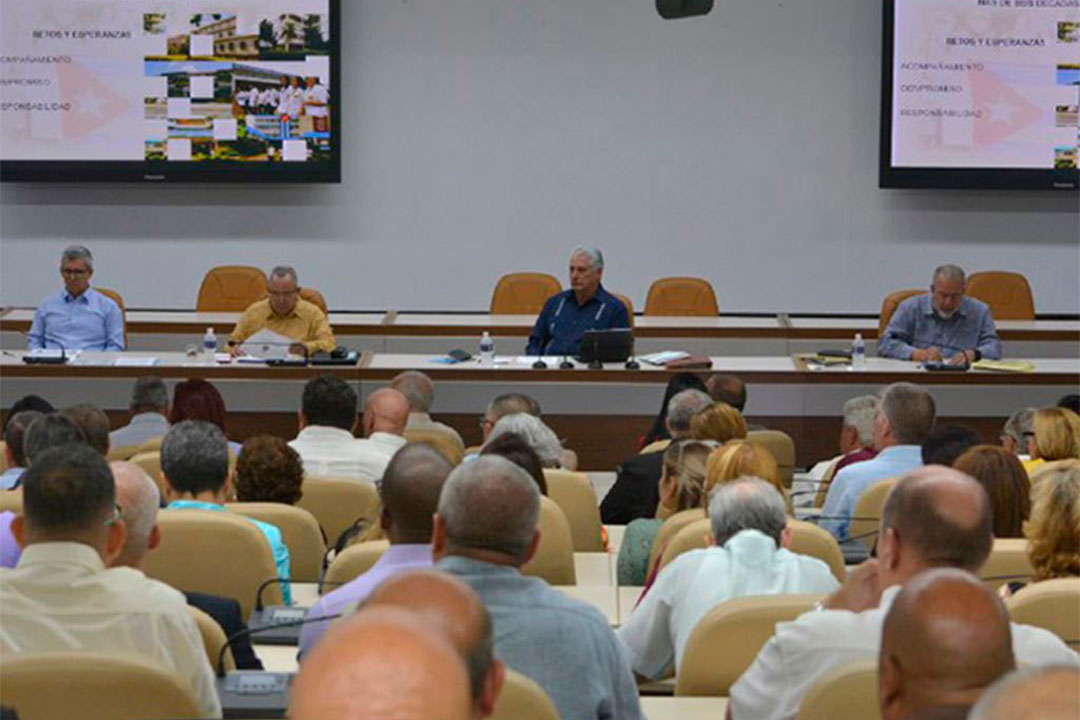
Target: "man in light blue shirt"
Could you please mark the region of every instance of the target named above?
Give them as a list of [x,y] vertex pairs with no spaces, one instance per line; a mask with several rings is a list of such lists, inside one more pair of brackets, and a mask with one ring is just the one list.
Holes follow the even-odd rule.
[[564,595],[539,578],[522,576],[520,569],[535,553],[541,536],[537,528],[541,502],[537,485],[525,471],[502,457],[486,455],[457,467],[441,490],[432,543],[437,569],[453,574],[475,590],[492,616],[495,638],[495,656],[513,670],[531,678],[547,692],[563,720],[638,720],[642,718],[637,689],[628,661],[606,619],[595,608]]
[[154,438],[163,437],[168,430],[169,392],[163,380],[156,376],[143,376],[136,380],[129,405],[131,419],[128,424],[111,432],[109,438],[111,447],[115,448],[139,446]]
[[983,358],[996,359],[1001,358],[1001,348],[990,309],[985,303],[964,295],[966,284],[965,272],[956,265],[942,265],[935,270],[930,293],[909,298],[899,305],[878,344],[879,356],[921,362],[946,360],[954,364],[969,364]]
[[[219,427],[204,421],[184,421],[171,427],[163,439],[161,450],[161,468],[166,487],[165,494],[169,510],[198,509],[225,512],[224,502],[230,493],[227,440]],[[290,578],[290,556],[279,529],[274,525],[248,518],[243,518],[258,527],[267,540],[272,551],[285,603],[291,605]]]
[[46,348],[70,350],[124,350],[124,322],[122,312],[114,300],[89,287],[93,272],[93,259],[89,250],[83,246],[71,245],[62,254],[60,270],[65,287],[62,291],[45,299],[37,307],[29,335],[28,347],[32,350]]
[[860,495],[876,482],[903,475],[923,465],[921,446],[933,428],[936,411],[934,399],[927,390],[911,383],[899,382],[886,387],[881,395],[873,429],[873,444],[879,452],[873,459],[850,465],[838,472],[830,485],[823,509],[821,527],[826,528],[841,542],[846,542],[851,518]]

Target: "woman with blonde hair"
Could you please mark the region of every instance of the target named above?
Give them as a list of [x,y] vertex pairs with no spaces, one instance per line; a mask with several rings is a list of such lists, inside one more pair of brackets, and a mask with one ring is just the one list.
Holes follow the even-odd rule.
[[1029,474],[1046,462],[1080,458],[1080,416],[1068,409],[1060,407],[1054,407],[1037,410],[1033,418],[1033,435],[1028,438],[1028,450],[1032,460],[1025,462],[1025,468]]
[[1055,578],[1080,576],[1080,460],[1070,459],[1046,465],[1032,476],[1032,503],[1030,519],[1025,526],[1025,535],[1028,539],[1028,554],[1034,569],[1033,582]]
[[746,438],[748,430],[746,422],[740,412],[726,403],[716,402],[694,415],[690,423],[691,434],[694,439],[701,440],[713,440],[722,444],[733,439]]
[[718,485],[732,481],[744,476],[752,476],[760,478],[773,485],[785,498],[790,512],[790,500],[787,496],[787,492],[782,482],[779,467],[771,452],[762,445],[746,440],[733,440],[718,448],[709,456],[706,469],[705,491],[707,495]]

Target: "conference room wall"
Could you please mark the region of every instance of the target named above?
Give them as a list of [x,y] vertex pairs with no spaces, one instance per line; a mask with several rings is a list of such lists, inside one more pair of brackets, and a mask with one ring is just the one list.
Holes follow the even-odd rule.
[[539,270],[565,277],[566,251],[577,243],[596,243],[607,253],[606,284],[643,307],[647,286],[657,276],[687,274],[710,278],[726,311],[806,311],[875,313],[888,290],[927,285],[932,266],[952,260],[971,270],[1005,267],[1028,275],[1041,313],[1079,313],[1076,273],[1080,263],[1080,224],[1075,193],[884,191],[877,189],[880,1],[719,2],[709,17],[670,22],[659,19],[650,0],[348,0],[343,3],[343,71],[344,182],[339,186],[2,186],[0,192],[0,303],[29,306],[58,286],[57,253],[69,241],[85,242],[97,255],[96,283],[119,290],[131,308],[191,308],[204,270],[215,264],[296,264],[303,283],[322,289],[334,309],[484,309],[497,276],[511,270]]

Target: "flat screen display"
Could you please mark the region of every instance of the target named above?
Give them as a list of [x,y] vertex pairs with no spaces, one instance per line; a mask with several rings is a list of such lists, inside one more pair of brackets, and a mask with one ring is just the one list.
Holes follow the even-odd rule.
[[0,168],[3,181],[227,181],[340,182],[339,0],[3,0],[0,6]]
[[1077,159],[1080,94],[1080,0],[885,0],[881,154],[881,187],[935,187],[1077,189],[1078,183]]

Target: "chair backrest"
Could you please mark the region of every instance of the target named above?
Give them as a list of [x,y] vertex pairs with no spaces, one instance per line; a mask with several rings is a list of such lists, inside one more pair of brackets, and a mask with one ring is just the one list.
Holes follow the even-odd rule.
[[164,436],[157,436],[147,440],[137,447],[137,453],[160,451]]
[[883,337],[886,329],[891,319],[897,308],[904,300],[917,295],[925,294],[927,290],[919,289],[907,289],[893,292],[884,298],[879,318],[878,333],[879,339]]
[[662,452],[667,449],[671,442],[671,439],[660,439],[662,440],[657,440],[649,444],[640,450],[639,454],[649,454],[658,452]]
[[7,470],[6,442],[0,439],[0,472]]
[[820,559],[828,565],[830,570],[840,583],[846,582],[846,570],[845,561],[842,550],[833,535],[826,530],[812,523],[789,518],[786,525],[791,532],[789,550],[794,553],[811,556]]
[[624,305],[627,311],[629,327],[633,328],[635,324],[634,310],[632,302],[629,297],[618,293],[613,293]]
[[327,592],[332,591],[371,569],[390,545],[388,540],[374,540],[350,545],[335,557],[328,567],[324,580],[324,587]]
[[325,534],[328,546],[333,546],[344,531],[353,525],[361,517],[371,523],[377,523],[381,509],[381,502],[377,491],[373,485],[356,479],[306,476],[302,485],[303,495],[296,505],[311,513],[319,523]]
[[136,445],[122,446],[114,447],[110,446],[109,452],[107,454],[106,459],[110,462],[115,461],[128,460],[132,457],[140,452],[140,446]]
[[449,435],[445,432],[437,429],[405,429],[404,436],[408,443],[423,443],[433,447],[455,466],[461,463],[464,457],[464,449]]
[[523,574],[542,578],[552,585],[573,585],[577,584],[574,560],[574,549],[570,526],[560,506],[548,497],[541,497],[540,515],[538,525],[541,535],[539,546],[532,560],[520,569]]
[[548,488],[548,495],[563,511],[570,526],[574,550],[578,552],[601,552],[605,550],[602,533],[602,524],[595,492],[590,484],[587,474],[553,469],[545,469],[544,474]]
[[225,505],[228,510],[276,526],[281,532],[284,541],[289,550],[290,560],[290,578],[296,582],[317,582],[321,571],[323,558],[326,552],[326,546],[320,525],[312,514],[302,508],[281,503],[265,502],[236,502]]
[[838,459],[831,464],[822,477],[820,482],[817,487],[817,491],[814,498],[813,507],[819,508],[823,506],[831,483],[836,474],[840,459]]
[[548,298],[560,292],[562,288],[558,279],[550,274],[525,272],[502,275],[493,292],[490,307],[490,313],[499,315],[516,314],[536,315],[540,312]]
[[1069,577],[1042,581],[1030,584],[1006,600],[1006,607],[1013,622],[1041,627],[1055,634],[1074,650],[1080,650],[1080,577]]
[[655,280],[649,288],[644,312],[644,316],[715,316],[719,314],[719,307],[713,287],[707,280],[694,277],[668,277]]
[[124,325],[124,344],[125,348],[129,348],[128,339],[128,332],[126,320],[126,308],[121,295],[117,292],[110,289],[95,287],[96,291],[112,299],[118,306],[121,311]]
[[[157,514],[162,537],[158,548],[146,555],[145,574],[183,591],[192,591],[234,598],[240,603],[243,618],[250,617],[260,585],[278,576],[271,548],[263,533],[248,519],[231,513],[193,509],[166,509]],[[281,586],[271,582],[262,592],[263,603],[270,605],[282,604]]]
[[559,714],[552,701],[541,687],[531,679],[507,668],[504,683],[497,699],[491,720],[559,720]]
[[646,577],[652,576],[666,548],[674,539],[683,528],[698,520],[708,519],[703,508],[693,508],[692,509],[678,512],[668,518],[661,526],[654,538],[646,569]]
[[[189,612],[195,620],[199,630],[209,664],[216,672],[219,655],[227,643],[227,637],[222,627],[211,616],[194,606],[187,605]],[[225,650],[222,666],[227,673],[236,669],[235,660],[231,648]]]
[[824,596],[813,594],[744,597],[726,601],[706,613],[693,629],[687,641],[677,675],[675,691],[676,696],[727,696],[731,685],[749,668],[762,646],[774,635],[776,623],[792,620],[813,607]]
[[326,315],[329,313],[327,303],[322,293],[316,289],[302,286],[299,290],[299,298],[315,305]]
[[691,550],[709,547],[712,541],[711,520],[707,517],[694,520],[680,529],[662,551],[658,563],[658,568],[662,569],[682,554]]
[[15,490],[4,490],[0,491],[0,511],[10,511],[17,515],[22,513],[23,505],[23,494],[20,488]]
[[808,690],[800,705],[797,720],[834,720],[839,717],[848,720],[880,720],[878,681],[878,660],[872,659],[852,662],[839,667],[827,673]]
[[142,658],[81,651],[58,651],[26,654],[6,653],[0,665],[0,683],[3,687],[3,705],[13,708],[23,720],[62,718],[78,718],[82,720],[143,720],[147,718],[187,718],[202,717],[202,711],[193,690],[185,679],[165,668]]
[[207,271],[199,290],[196,305],[196,312],[241,312],[253,303],[267,296],[267,278],[265,272],[259,268],[248,266],[217,266]]
[[158,486],[162,497],[165,497],[166,485],[161,470],[161,455],[159,450],[144,452],[138,452],[127,459],[138,466],[152,478]]
[[766,448],[776,461],[780,472],[781,481],[785,487],[790,488],[793,480],[796,453],[794,442],[788,434],[779,430],[766,429],[762,430],[752,430],[747,433],[747,440],[758,444]]
[[869,549],[876,544],[883,507],[888,494],[897,481],[897,478],[889,478],[875,483],[862,492],[856,503],[852,518],[850,522],[848,533],[849,538],[855,539]]
[[1035,320],[1034,301],[1030,285],[1024,275],[1018,273],[1003,271],[984,271],[967,276],[966,294],[989,305],[995,320]]
[[1034,572],[1028,553],[1028,541],[1024,538],[995,538],[991,552],[986,562],[980,570],[979,575],[990,588],[996,591],[1001,586],[1014,581],[1025,582],[1030,580]]

